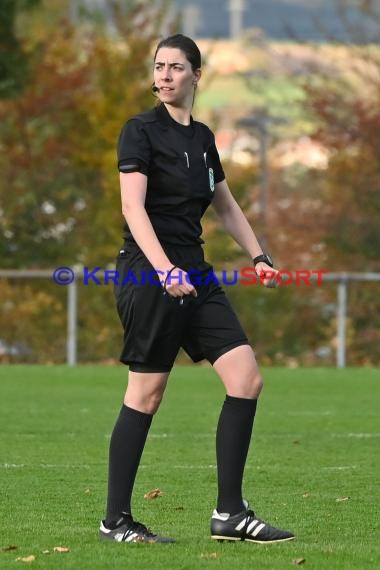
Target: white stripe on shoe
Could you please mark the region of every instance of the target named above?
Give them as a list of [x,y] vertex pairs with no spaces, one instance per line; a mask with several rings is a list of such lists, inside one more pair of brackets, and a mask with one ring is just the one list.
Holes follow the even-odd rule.
[[244,528],[245,525],[247,521],[247,517],[244,517],[240,522],[235,528],[235,530],[239,531],[243,528]]
[[255,519],[256,520],[254,520],[248,525],[247,530],[246,529],[247,534],[251,532],[251,530],[253,530],[257,525],[259,521]]
[[252,536],[255,537],[256,537],[261,530],[266,526],[264,523],[260,523],[252,533]]

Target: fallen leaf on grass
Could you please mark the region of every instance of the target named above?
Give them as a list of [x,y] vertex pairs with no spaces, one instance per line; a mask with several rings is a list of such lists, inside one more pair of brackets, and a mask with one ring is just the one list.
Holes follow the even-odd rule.
[[91,493],[90,489],[86,489],[85,492],[85,494],[90,494]]
[[295,565],[301,565],[305,563],[306,561],[306,559],[304,558],[298,558],[293,560],[292,559],[292,563]]
[[17,549],[18,547],[15,545],[9,545],[7,546],[2,548],[3,553],[4,552],[13,551]]
[[305,493],[301,496],[304,498],[308,498],[310,495],[310,493]]
[[62,553],[66,553],[70,552],[70,549],[66,547],[58,546],[57,546],[53,548],[54,552]]
[[36,557],[34,555],[30,555],[26,557],[20,557],[16,558],[16,561],[22,561],[20,562],[30,563],[34,561],[35,561]]
[[216,552],[211,552],[213,553],[201,553],[201,558],[210,559],[216,559],[218,555],[217,554]]
[[154,499],[161,496],[163,494],[160,489],[157,488],[150,491],[145,494],[144,493],[144,498],[147,499]]
[[350,497],[339,497],[341,498],[336,498],[336,502],[341,502],[346,501],[350,499]]

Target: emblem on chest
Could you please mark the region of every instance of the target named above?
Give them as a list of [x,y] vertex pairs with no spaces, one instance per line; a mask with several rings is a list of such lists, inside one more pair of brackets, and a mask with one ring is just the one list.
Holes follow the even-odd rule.
[[214,172],[212,168],[210,168],[208,169],[209,175],[209,180],[210,188],[211,192],[214,192],[215,188],[214,177]]

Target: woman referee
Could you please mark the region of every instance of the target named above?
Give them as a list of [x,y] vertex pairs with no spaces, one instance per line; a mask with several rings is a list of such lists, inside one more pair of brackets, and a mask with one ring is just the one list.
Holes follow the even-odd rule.
[[[112,434],[110,444],[107,513],[100,526],[100,538],[123,542],[175,542],[171,538],[160,536],[134,520],[131,509],[131,498],[135,478],[152,419],[162,399],[169,375],[181,346],[195,362],[207,358],[221,379],[226,391],[216,433],[218,492],[217,504],[211,519],[211,537],[220,540],[236,540],[269,543],[294,539],[293,533],[274,528],[256,516],[242,496],[243,473],[250,442],[257,401],[263,384],[254,355],[243,330],[221,287],[213,281],[203,279],[212,269],[203,256],[201,219],[208,206],[212,204],[224,228],[248,254],[259,272],[273,271],[271,259],[264,254],[249,224],[229,190],[219,158],[213,134],[208,127],[192,118],[191,113],[196,88],[201,77],[201,55],[196,44],[188,37],[178,34],[160,41],[155,54],[153,90],[161,101],[158,106],[129,120],[123,128],[119,139],[118,154],[123,215],[126,221],[123,248],[118,256],[117,268],[121,285],[116,288],[117,309],[124,328],[124,342],[121,361],[129,366],[129,379],[123,405]],[[190,275],[197,272],[199,285],[193,284]],[[270,287],[270,278],[262,282]]]

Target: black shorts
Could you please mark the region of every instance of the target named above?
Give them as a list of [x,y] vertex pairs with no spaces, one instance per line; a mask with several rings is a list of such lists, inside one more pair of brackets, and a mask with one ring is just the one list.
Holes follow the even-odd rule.
[[183,297],[183,305],[178,298],[165,294],[160,281],[165,278],[156,274],[150,263],[137,245],[127,241],[117,259],[118,285],[114,286],[118,313],[124,329],[124,345],[120,359],[123,363],[128,364],[131,370],[145,372],[165,372],[171,369],[181,346],[195,363],[205,358],[212,364],[223,354],[234,347],[250,344],[221,286],[209,278],[212,266],[205,262],[202,247],[163,245],[166,253],[173,264],[188,272],[195,271],[201,283],[195,286],[198,296],[187,295]]

